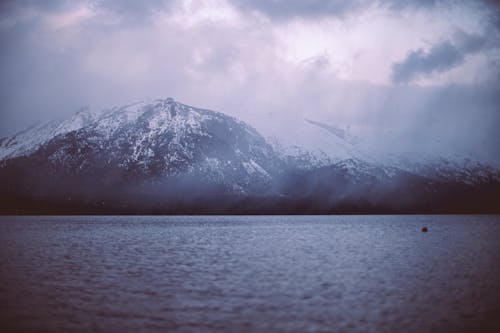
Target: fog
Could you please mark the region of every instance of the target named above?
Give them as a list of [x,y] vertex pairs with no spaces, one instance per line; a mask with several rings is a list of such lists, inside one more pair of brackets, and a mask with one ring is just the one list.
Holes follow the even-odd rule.
[[430,153],[436,155],[466,154],[500,166],[500,69],[499,6],[493,1],[293,1],[183,0],[136,2],[136,1],[5,1],[0,4],[0,136],[10,135],[34,123],[68,115],[86,105],[96,110],[127,104],[140,99],[173,97],[180,102],[226,113],[248,122],[264,135],[288,138],[304,133],[299,140],[308,143],[306,119],[349,130],[363,141],[369,151]]

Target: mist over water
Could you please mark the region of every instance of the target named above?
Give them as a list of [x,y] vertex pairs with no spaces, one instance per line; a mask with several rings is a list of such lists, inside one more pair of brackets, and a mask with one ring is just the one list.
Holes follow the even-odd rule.
[[[310,332],[314,331],[357,332],[445,332],[496,331],[500,326],[497,315],[500,310],[500,244],[500,218],[496,216],[415,216],[279,216],[143,217],[139,216],[75,217],[1,217],[0,222],[0,323],[1,331],[80,332],[193,332],[206,331],[229,332]],[[419,230],[425,225],[429,230],[426,234]]]

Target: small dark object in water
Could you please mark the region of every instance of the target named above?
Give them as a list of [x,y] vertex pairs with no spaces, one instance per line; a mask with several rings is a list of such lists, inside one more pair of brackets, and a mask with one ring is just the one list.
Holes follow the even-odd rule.
[[427,232],[428,231],[427,227],[424,226],[421,230],[423,232]]

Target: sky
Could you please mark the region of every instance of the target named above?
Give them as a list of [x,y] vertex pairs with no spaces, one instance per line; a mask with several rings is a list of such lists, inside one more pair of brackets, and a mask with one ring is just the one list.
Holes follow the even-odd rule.
[[371,142],[370,149],[393,152],[431,152],[435,155],[465,153],[492,164],[500,165],[500,4],[493,0],[460,1],[450,0],[154,0],[147,1],[119,0],[67,1],[5,0],[0,2],[0,136],[10,135],[36,122],[69,115],[83,106],[96,110],[127,104],[138,100],[171,97],[186,104],[220,111],[250,123],[266,136],[294,136],[300,126],[311,126],[307,119],[347,129]]

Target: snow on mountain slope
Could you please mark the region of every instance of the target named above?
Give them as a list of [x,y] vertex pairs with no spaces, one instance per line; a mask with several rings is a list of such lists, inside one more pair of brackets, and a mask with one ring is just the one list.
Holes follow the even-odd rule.
[[[404,172],[427,178],[434,181],[459,183],[472,186],[492,182],[500,182],[500,171],[487,164],[480,162],[470,154],[451,152],[437,155],[431,152],[395,152],[391,153],[374,146],[374,136],[381,135],[386,135],[385,141],[390,139],[390,133],[379,133],[364,129],[359,129],[353,133],[350,126],[343,128],[313,120],[305,119],[301,124],[295,126],[294,136],[290,138],[282,138],[272,137],[268,139],[275,150],[287,165],[304,170],[309,170],[332,165],[345,171],[355,183],[357,177],[371,174],[390,178]],[[362,131],[366,134],[363,138]]]
[[193,177],[199,181],[220,185],[235,192],[241,193],[265,186],[269,187],[274,175],[281,169],[280,165],[281,161],[277,159],[271,146],[249,125],[221,113],[185,105],[169,99],[137,103],[108,110],[94,117],[85,117],[88,113],[78,113],[69,120],[34,128],[2,142],[3,148],[10,151],[2,155],[7,161],[19,156],[29,156],[26,163],[30,163],[35,167],[44,168],[56,174],[72,175],[73,177],[101,179],[112,182],[135,180],[161,181],[164,177],[173,176]]
[[329,165],[334,163],[336,161],[321,150],[312,151],[296,144],[291,144],[276,137],[270,137],[266,139],[271,145],[276,153],[288,166],[303,169],[310,169]]
[[65,211],[72,207],[84,207],[83,212],[98,212],[113,206],[113,212],[155,213],[159,212],[178,213],[181,206],[184,212],[238,212],[303,213],[358,212],[497,212],[500,189],[500,171],[472,160],[461,162],[400,155],[385,159],[363,149],[362,141],[351,140],[355,137],[341,128],[315,121],[303,121],[286,140],[274,139],[267,141],[252,127],[241,121],[218,112],[192,107],[169,98],[142,102],[109,109],[95,115],[88,110],[81,110],[68,119],[37,126],[0,141],[0,211],[45,211],[46,205]]
[[0,139],[0,160],[22,156],[29,154],[54,137],[79,129],[91,123],[97,119],[96,115],[90,112],[89,108],[82,108],[71,117],[68,119],[52,121],[35,125],[12,136]]
[[426,158],[418,154],[396,155],[391,156],[373,153],[363,145],[363,141],[346,129],[313,120],[302,120],[287,138],[271,138],[266,141],[256,130],[245,123],[221,113],[189,106],[168,98],[164,100],[143,101],[94,113],[86,109],[80,110],[70,118],[35,126],[8,138],[0,139],[0,160],[8,161],[24,155],[34,167],[45,166],[54,172],[73,173],[75,177],[92,175],[112,182],[116,179],[160,179],[165,176],[188,175],[212,184],[218,184],[239,193],[247,193],[258,188],[270,188],[274,180],[284,172],[295,169],[312,170],[328,166],[335,166],[354,178],[371,173],[389,177],[403,171],[437,180],[458,181],[467,184],[475,184],[492,180],[500,181],[500,177],[497,170],[472,160]]
[[289,163],[296,164],[297,167],[309,169],[314,167],[318,167],[335,164],[345,160],[357,160],[377,164],[378,160],[375,156],[358,143],[358,138],[354,136],[346,129],[308,119],[303,119],[292,124],[289,132],[294,134],[286,137],[282,136],[279,137],[275,136],[269,137],[268,140],[279,155]]

